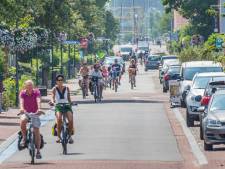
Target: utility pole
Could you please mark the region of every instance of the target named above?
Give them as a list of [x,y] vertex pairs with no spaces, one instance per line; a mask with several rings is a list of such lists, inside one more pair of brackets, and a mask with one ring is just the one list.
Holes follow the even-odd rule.
[[132,1],[133,13],[133,42],[134,44],[136,40],[134,39],[136,39],[135,34],[135,13],[134,0]]

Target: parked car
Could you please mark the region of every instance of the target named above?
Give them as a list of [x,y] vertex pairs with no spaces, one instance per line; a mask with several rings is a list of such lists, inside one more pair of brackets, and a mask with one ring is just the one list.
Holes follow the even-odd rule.
[[162,84],[162,82],[164,74],[168,69],[170,65],[179,65],[180,63],[178,59],[170,59],[168,60],[164,60],[164,62],[162,63],[164,63],[160,71],[159,70],[159,74],[160,84]]
[[145,62],[145,71],[148,71],[150,69],[158,69],[160,62],[160,56],[158,55],[149,55],[146,61]]
[[160,79],[161,71],[162,69],[165,61],[168,60],[173,60],[178,59],[177,56],[162,56],[160,61],[159,68],[159,77]]
[[[208,107],[209,102],[212,96],[216,91],[225,90],[225,77],[221,77],[223,78],[217,78],[208,83],[207,87],[206,87],[204,92],[203,97],[195,96],[199,98],[197,99],[201,99],[201,106]],[[204,113],[200,113],[199,115],[200,127],[200,139],[203,140],[203,134],[202,125],[202,121],[204,117]]]
[[163,92],[167,92],[169,89],[169,84],[170,80],[175,80],[179,79],[180,75],[180,69],[181,65],[170,65],[167,70],[165,70],[162,81],[163,87]]
[[188,92],[185,103],[186,103],[187,108],[186,111],[186,122],[188,127],[193,127],[194,125],[194,121],[199,121],[199,113],[197,110],[201,105],[201,98],[203,95],[206,87],[209,82],[210,81],[223,78],[225,81],[225,73],[221,72],[210,72],[208,73],[196,73],[193,79],[193,83],[190,87],[190,89]]
[[204,141],[204,149],[207,151],[213,150],[213,145],[218,144],[225,144],[225,106],[224,102],[225,98],[225,91],[223,90],[221,91],[219,91],[212,95],[212,97],[209,103],[209,105],[206,109],[203,107],[199,108],[198,111],[204,113],[204,118],[202,122],[203,135]]
[[179,78],[181,79],[180,84],[180,90],[179,88],[180,93],[181,107],[186,107],[185,101],[187,93],[188,89],[189,90],[192,83],[193,78],[196,73],[211,72],[223,72],[223,69],[221,64],[220,63],[216,63],[212,61],[191,61],[193,62],[188,62],[182,63],[180,74],[181,77]]

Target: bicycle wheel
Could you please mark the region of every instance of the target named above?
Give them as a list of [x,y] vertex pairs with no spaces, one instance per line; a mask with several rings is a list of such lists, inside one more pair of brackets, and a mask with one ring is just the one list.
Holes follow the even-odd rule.
[[117,92],[118,88],[118,79],[116,79],[115,84],[115,92]]
[[62,142],[61,140],[63,150],[63,154],[66,155],[67,153],[67,139],[68,135],[66,127],[66,124],[63,124],[62,130],[61,134],[62,132]]
[[34,164],[35,162],[34,158],[35,160],[35,141],[34,134],[32,133],[30,134],[29,143],[29,151],[31,158],[31,164]]
[[86,97],[86,90],[84,86],[82,86],[82,91],[83,99],[87,98]]
[[94,88],[94,94],[95,104],[97,101],[97,85],[95,85]]

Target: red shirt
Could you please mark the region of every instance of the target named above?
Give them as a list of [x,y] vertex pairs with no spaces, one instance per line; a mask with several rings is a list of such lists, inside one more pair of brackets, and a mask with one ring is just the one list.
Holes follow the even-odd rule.
[[37,89],[33,89],[33,91],[31,95],[28,95],[26,90],[22,90],[20,94],[20,96],[24,101],[24,108],[27,113],[36,113],[38,109],[37,97],[38,98],[40,98],[41,94],[40,96],[40,91]]

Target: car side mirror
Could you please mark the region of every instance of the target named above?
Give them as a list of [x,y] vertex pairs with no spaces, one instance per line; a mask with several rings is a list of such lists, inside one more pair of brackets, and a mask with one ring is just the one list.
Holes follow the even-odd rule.
[[189,85],[187,85],[186,89],[188,92],[191,88],[191,86]]
[[198,108],[197,111],[197,112],[204,113],[206,108],[204,107],[206,106],[202,106]]

